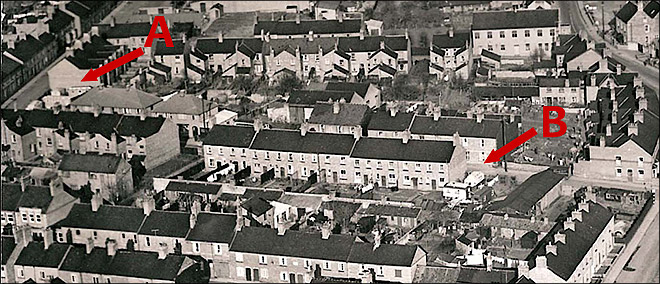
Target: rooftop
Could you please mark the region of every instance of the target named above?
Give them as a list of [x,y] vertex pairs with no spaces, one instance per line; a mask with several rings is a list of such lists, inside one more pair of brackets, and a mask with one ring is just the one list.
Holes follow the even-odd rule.
[[412,139],[405,143],[400,139],[382,138],[362,137],[356,144],[350,157],[357,158],[406,161],[427,162],[433,162],[448,163],[453,155],[454,149],[453,142],[425,140],[414,140]]
[[120,164],[123,158],[113,155],[83,154],[65,154],[63,157],[61,162],[58,167],[58,171],[74,171],[79,172],[102,173],[113,174],[117,173]]
[[205,212],[201,212],[197,217],[195,225],[193,229],[192,228],[185,239],[189,241],[196,241],[218,243],[224,243],[228,244],[231,243],[236,223],[236,216],[232,214],[225,214]]
[[93,88],[75,99],[71,103],[72,106],[93,106],[97,105],[101,107],[124,108],[146,109],[162,101],[161,99],[154,95],[134,88],[110,88],[103,87],[99,88]]
[[67,217],[58,223],[59,227],[80,228],[137,233],[141,226],[145,217],[143,209],[134,207],[110,205],[101,205],[97,212],[93,212],[90,204],[77,203],[73,206]]
[[556,27],[559,20],[559,13],[557,9],[538,9],[536,10],[497,11],[477,12],[473,13],[472,28],[474,30],[499,30],[503,29],[532,28]]
[[335,105],[332,103],[316,103],[308,121],[310,123],[318,123],[324,125],[341,125],[360,126],[365,122],[369,109],[368,105],[360,104],[338,103],[338,113],[334,113],[334,109]]
[[536,204],[540,200],[551,190],[565,178],[565,176],[560,174],[555,173],[552,169],[547,169],[531,176],[510,193],[507,196],[503,201],[493,203],[491,209],[510,209],[517,212],[526,213],[530,211]]

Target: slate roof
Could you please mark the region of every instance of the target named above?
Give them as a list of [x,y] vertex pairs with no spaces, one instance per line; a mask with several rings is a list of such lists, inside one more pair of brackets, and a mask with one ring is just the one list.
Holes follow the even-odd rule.
[[112,174],[116,173],[121,162],[122,158],[118,156],[112,155],[84,154],[65,154],[62,159],[58,167],[58,171],[74,171],[79,172],[102,173]]
[[300,153],[321,154],[347,155],[350,153],[355,141],[353,135],[343,134],[311,133],[307,133],[303,137],[299,131],[281,130],[267,129],[261,131],[256,135],[250,148],[257,150],[265,150]]
[[236,46],[247,48],[248,49],[244,51],[250,50],[256,53],[261,51],[263,44],[260,39],[252,38],[230,38],[224,39],[220,43],[218,38],[199,38],[196,43],[196,49],[206,54],[232,54],[236,52]]
[[[588,204],[589,209],[587,213],[582,209],[582,221],[574,220],[575,226],[575,230],[563,230],[563,222],[558,222],[548,234],[540,241],[532,252],[528,255],[526,259],[529,263],[529,270],[533,269],[536,265],[536,256],[541,255],[546,255],[548,268],[563,279],[567,280],[573,273],[599,236],[606,227],[613,215],[608,209],[596,203],[589,201]],[[557,246],[557,255],[547,254],[544,247],[551,242]],[[555,233],[562,233],[566,235],[566,244],[553,242]]]
[[355,92],[353,91],[337,91],[315,90],[295,90],[290,93],[288,101],[289,104],[304,105],[314,105],[318,102],[338,101],[343,98],[346,102],[350,103]]
[[308,34],[311,30],[315,34],[337,34],[356,33],[360,32],[361,26],[361,20],[356,20],[346,19],[341,22],[338,20],[302,20],[299,24],[294,21],[259,21],[254,27],[254,35],[260,35],[263,28],[264,33],[269,33],[272,35],[295,35]]
[[618,18],[624,22],[627,23],[635,14],[638,10],[638,6],[633,3],[629,1],[621,7],[615,14],[616,18]]
[[343,51],[335,49],[338,39],[330,37],[325,37],[323,38],[315,38],[312,42],[305,38],[283,39],[272,39],[268,42],[264,42],[260,50],[265,55],[271,55],[271,47],[274,55],[278,55],[283,52],[288,52],[295,56],[296,48],[300,48],[300,54],[318,54],[322,51],[324,56],[325,55],[333,51],[337,51],[340,56]]
[[367,243],[359,243],[357,242],[352,245],[350,254],[348,258],[348,262],[353,263],[370,264],[394,266],[410,266],[412,263],[418,246],[408,245],[382,244],[375,250],[373,248],[373,244]]
[[173,237],[180,238],[185,238],[190,228],[190,213],[186,212],[170,211],[163,211],[153,210],[145,219],[138,233],[142,235],[152,235]]
[[0,191],[2,198],[1,203],[2,207],[2,211],[9,211],[16,212],[18,208],[18,205],[22,195],[21,187],[20,184],[14,184],[2,183],[2,190]]
[[498,11],[477,12],[473,13],[472,26],[472,30],[497,30],[506,29],[527,28],[556,27],[559,20],[559,14],[557,9],[539,9],[537,10]]
[[356,93],[364,99],[368,90],[371,84],[370,83],[344,82],[327,82],[326,87],[325,85],[325,90],[330,91],[345,91],[352,92]]
[[[46,212],[53,199],[50,192],[50,188],[46,186],[26,186],[25,190],[22,194],[20,199],[18,203],[18,208],[38,208],[42,210],[42,212]],[[20,188],[20,185],[17,186]]]
[[346,125],[357,126],[361,125],[365,122],[369,108],[367,105],[359,104],[349,104],[347,103],[339,104],[339,111],[336,115],[334,112],[334,107],[332,103],[317,103],[312,112],[308,121],[310,123],[319,123],[325,125]]
[[387,216],[391,216],[402,217],[415,218],[419,217],[420,211],[421,213],[421,208],[415,207],[408,207],[388,205],[370,204],[363,213],[368,215]]
[[660,2],[655,0],[647,3],[643,10],[649,17],[654,19],[658,14],[660,11]]
[[196,96],[192,95],[173,95],[169,99],[160,102],[154,106],[153,112],[160,113],[185,114],[196,115],[200,115],[218,107],[218,104],[209,100],[205,100]]
[[268,201],[276,200],[280,198],[283,194],[283,191],[277,190],[269,190],[261,189],[247,188],[243,195],[244,198],[248,199],[256,196]]
[[11,237],[2,236],[1,241],[1,249],[0,253],[1,257],[1,265],[6,265],[9,258],[14,250],[16,246],[15,239]]
[[501,56],[500,55],[486,49],[482,49],[481,56],[494,60],[498,62],[502,61],[501,60]]
[[45,33],[39,36],[39,40],[33,36],[29,34],[26,35],[25,39],[15,42],[15,48],[11,49],[4,49],[6,51],[19,59],[24,62],[28,62],[30,59],[43,50],[48,42],[43,41],[52,41],[52,35],[49,37],[42,37],[42,35],[49,33]]
[[144,138],[149,137],[159,132],[166,121],[166,118],[162,117],[147,117],[143,120],[138,116],[126,115],[121,117],[120,123],[116,126],[116,131],[119,135],[124,136],[129,136],[134,135],[139,138]]
[[184,181],[174,180],[170,180],[164,191],[187,192],[191,193],[212,194],[219,194],[223,186],[219,184],[201,183],[196,183]]
[[27,247],[24,247],[16,260],[15,265],[29,266],[40,267],[57,268],[70,247],[68,244],[54,243],[50,244],[48,250],[44,250],[44,242],[33,242],[28,243]]
[[320,233],[307,233],[299,231],[287,230],[284,235],[280,236],[275,229],[257,227],[244,227],[239,231],[231,244],[230,251],[237,252],[252,253],[264,255],[269,255],[295,257],[310,259],[318,259],[334,261],[346,261],[351,253],[351,248],[354,241],[353,237],[345,235],[331,234],[328,239],[323,240]]
[[181,40],[174,40],[172,41],[173,45],[172,47],[167,47],[165,41],[161,39],[157,39],[155,43],[154,51],[154,55],[160,56],[177,55],[183,55],[184,53],[185,47],[185,43]]
[[565,87],[566,82],[564,81],[568,80],[569,82],[569,87],[579,87],[581,79],[577,78],[565,78],[543,77],[537,77],[539,87]]
[[104,230],[113,231],[130,232],[137,233],[145,218],[143,210],[135,207],[111,205],[101,205],[97,211],[93,212],[90,204],[78,203],[73,206],[67,217],[57,224],[61,227],[78,228]]
[[78,1],[69,1],[71,2],[67,3],[65,7],[67,11],[69,11],[75,14],[81,18],[86,18],[90,13],[91,15],[91,9]]
[[470,266],[461,266],[460,269],[457,280],[455,280],[459,283],[508,283],[517,279],[517,270],[512,268],[494,268],[490,271],[487,271],[486,267]]
[[47,23],[49,27],[49,32],[54,34],[59,32],[74,21],[74,18],[66,13],[56,8],[53,14],[52,19],[50,19]]
[[92,106],[97,105],[102,107],[125,108],[129,108],[144,109],[154,105],[163,100],[152,94],[133,88],[104,88],[95,88],[91,89],[82,95],[71,101],[71,105],[76,106]]
[[286,194],[286,193],[280,197],[277,201],[278,202],[290,205],[294,207],[312,209],[310,210],[317,211],[321,206],[322,202],[322,198],[320,195],[300,194]]
[[[501,119],[489,118],[484,118],[480,124],[476,119],[464,117],[444,116],[439,117],[438,122],[431,116],[421,116],[419,115],[415,117],[410,129],[412,134],[451,136],[457,131],[461,137],[467,137],[488,138],[497,139],[497,145],[504,145],[503,141],[502,124]],[[516,124],[505,123],[506,137],[507,142],[512,140],[518,137],[518,129]]]
[[261,216],[264,214],[273,207],[270,203],[262,198],[258,197],[252,197],[246,201],[241,204],[241,207],[245,208],[247,211],[257,216]]
[[346,52],[374,52],[381,49],[380,41],[384,41],[386,47],[394,51],[407,51],[408,40],[403,36],[365,36],[363,40],[358,37],[339,37],[338,48]]
[[433,162],[448,163],[452,156],[454,149],[453,142],[424,140],[416,140],[410,139],[407,144],[404,144],[401,139],[384,138],[362,137],[356,144],[350,156],[356,158],[373,159],[406,161],[421,162]]
[[367,128],[370,130],[398,131],[402,131],[406,130],[410,126],[414,116],[414,113],[397,112],[395,116],[391,116],[390,111],[378,111],[373,113]]
[[224,125],[214,125],[212,128],[203,140],[203,144],[206,145],[221,146],[232,147],[247,148],[251,145],[255,132],[253,127],[234,126]]
[[22,66],[22,64],[9,57],[8,57],[3,54],[2,57],[2,61],[1,68],[3,76],[3,78],[5,78],[4,76],[11,74],[20,67]]
[[507,208],[518,212],[525,213],[529,212],[538,201],[542,198],[561,181],[563,180],[565,176],[560,174],[555,173],[552,169],[547,169],[531,176],[510,193],[507,196],[504,200],[493,204],[491,208],[496,210]]
[[154,252],[139,251],[117,250],[114,257],[107,256],[106,250],[101,248],[94,248],[90,254],[87,254],[84,246],[74,245],[64,259],[62,266],[62,270],[69,271],[121,276],[149,279],[166,280],[174,281],[180,274],[184,268],[185,270],[186,260],[190,258],[184,255],[168,254],[165,259],[158,259],[158,253]]
[[198,216],[194,228],[190,230],[186,238],[187,241],[194,241],[218,243],[224,243],[228,244],[231,243],[236,223],[236,215],[205,212],[201,212]]
[[467,32],[454,32],[453,37],[450,37],[448,33],[440,35],[433,35],[432,42],[433,47],[442,48],[459,48],[464,47],[470,42],[471,34],[468,30]]

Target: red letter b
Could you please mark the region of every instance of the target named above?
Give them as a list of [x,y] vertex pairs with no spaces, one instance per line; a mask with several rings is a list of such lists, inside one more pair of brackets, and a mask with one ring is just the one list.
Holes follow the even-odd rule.
[[[563,135],[567,132],[567,127],[566,123],[561,120],[565,117],[565,112],[563,108],[558,106],[543,106],[543,137],[558,137]],[[550,132],[550,124],[554,124],[559,126],[559,131],[555,132]],[[550,118],[550,112],[554,111],[558,114],[557,118],[553,119]]]

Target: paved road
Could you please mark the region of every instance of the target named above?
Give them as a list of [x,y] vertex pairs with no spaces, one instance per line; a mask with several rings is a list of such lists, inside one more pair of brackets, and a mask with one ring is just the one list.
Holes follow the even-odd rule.
[[619,50],[608,41],[602,39],[598,34],[596,27],[590,24],[587,19],[583,9],[583,1],[559,1],[561,22],[570,21],[573,31],[584,31],[589,39],[599,42],[605,42],[607,47],[611,52],[612,57],[620,62],[627,67],[627,70],[639,73],[645,85],[650,87],[655,90],[658,96],[660,93],[658,69],[644,65],[634,57],[635,52],[624,50]]
[[659,249],[659,225],[658,214],[656,214],[650,226],[644,235],[639,249],[632,257],[629,263],[629,267],[635,268],[635,271],[622,271],[616,279],[616,283],[657,283],[657,279],[660,268],[658,261]]
[[[47,72],[52,66],[48,66],[48,67],[38,74],[30,81],[13,95],[6,101],[2,105],[2,109],[13,109],[15,105],[19,109],[24,109],[34,100],[36,100],[42,97],[46,91],[50,90]],[[59,62],[60,58],[54,62]]]

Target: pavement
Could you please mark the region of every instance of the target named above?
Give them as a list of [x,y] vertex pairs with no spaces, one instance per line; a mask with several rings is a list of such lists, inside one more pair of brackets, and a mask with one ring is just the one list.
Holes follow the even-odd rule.
[[[606,276],[603,282],[610,282],[613,280],[617,283],[657,283],[657,279],[660,269],[658,261],[659,247],[659,226],[657,204],[655,204],[652,210],[647,217],[653,217],[647,229],[637,233],[626,247],[613,266],[611,271]],[[634,271],[626,271],[621,269],[627,264],[629,268],[634,268]],[[631,252],[626,255],[625,251]],[[656,214],[651,214],[654,210]],[[636,249],[638,245],[640,248]]]

